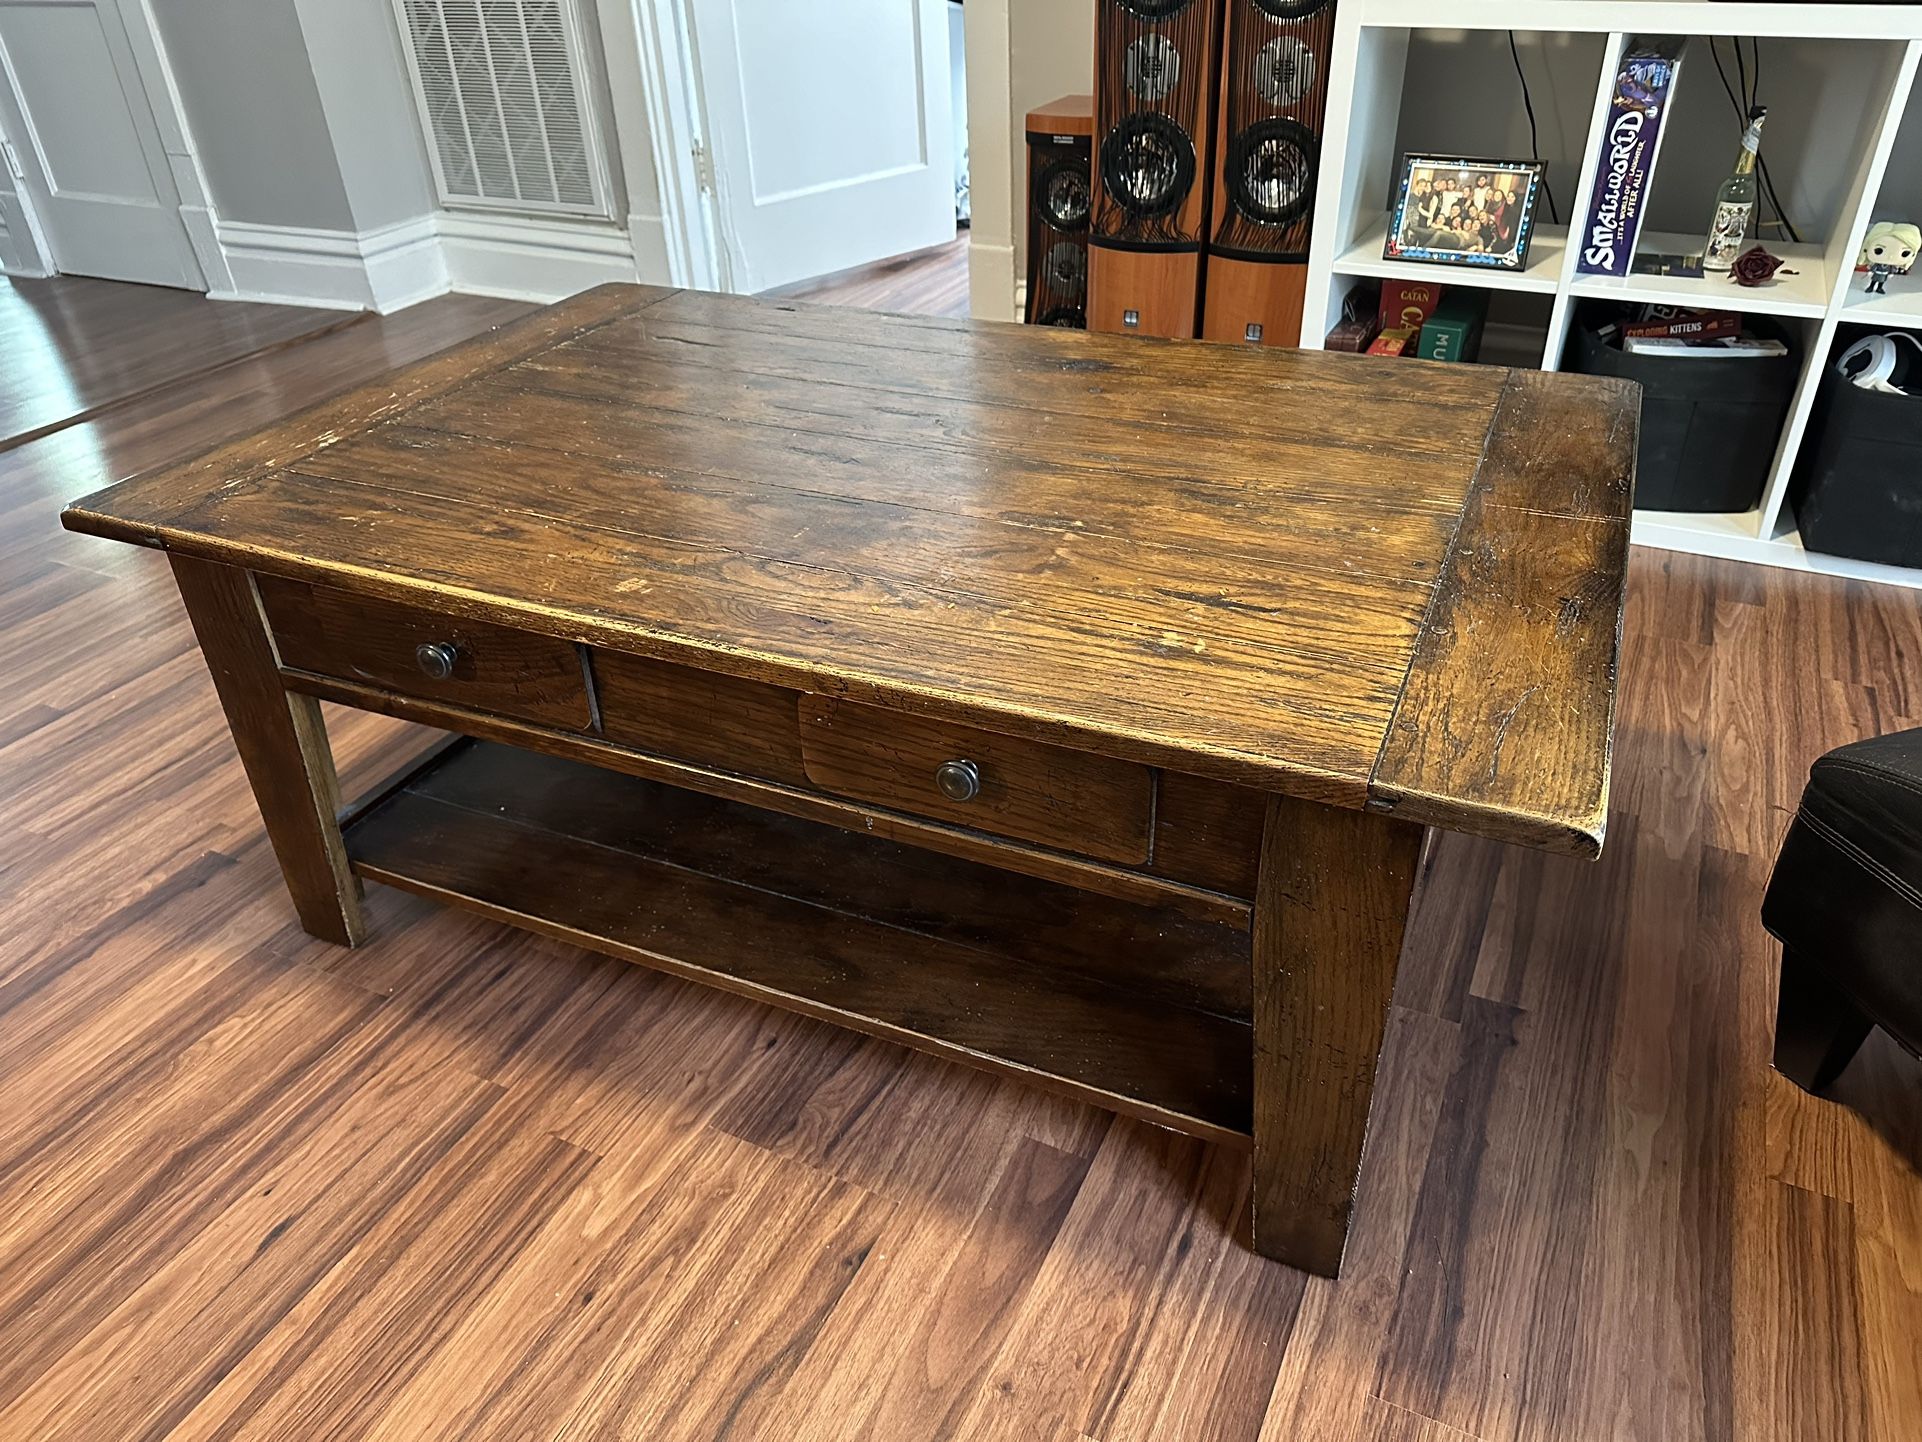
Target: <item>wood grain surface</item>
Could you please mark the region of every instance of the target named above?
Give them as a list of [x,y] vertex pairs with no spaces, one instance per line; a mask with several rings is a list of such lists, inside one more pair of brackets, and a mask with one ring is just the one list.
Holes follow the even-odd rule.
[[[614,286],[592,293],[248,440],[76,505],[68,525],[568,640],[1360,808],[1399,713],[1403,749],[1427,747],[1447,724],[1501,733],[1505,774],[1536,778],[1524,806],[1467,766],[1390,765],[1379,800],[1427,807],[1437,823],[1556,845],[1587,836],[1608,765],[1606,724],[1559,739],[1445,701],[1480,684],[1482,656],[1456,656],[1434,638],[1456,624],[1508,659],[1507,681],[1550,706],[1591,704],[1596,658],[1611,675],[1622,556],[1603,547],[1492,578],[1461,564],[1463,518],[1526,512],[1538,473],[1502,447],[1543,449],[1592,492],[1626,480],[1565,436],[1620,429],[1632,404],[1622,388],[1557,376],[1532,406],[1503,371],[1474,367],[1388,367],[1316,353],[1131,345],[1102,338]],[[1455,623],[1447,604],[1481,607]]]
[[307,696],[286,693],[280,684],[272,636],[252,574],[177,555],[172,558],[174,576],[248,776],[255,789],[263,819],[302,921],[315,935],[342,945],[356,945],[365,935],[359,884],[350,875],[336,818],[342,801],[318,702]]
[[[805,769],[811,782],[824,790],[901,811],[1018,838],[1117,863],[1139,866],[1150,858],[1155,790],[1155,774],[1139,765],[823,697],[802,697],[799,718]],[[972,798],[952,799],[936,787],[936,769],[953,760],[969,763],[977,771],[979,790]]]
[[675,759],[793,785],[807,786],[798,721],[798,693],[725,675],[602,650],[590,658],[602,715],[601,734],[609,741]]
[[[1639,410],[1628,386],[1618,388],[1616,406],[1574,404],[1540,372],[1512,371],[1496,414],[1490,440],[1422,630],[1407,682],[1370,784],[1370,806],[1411,819],[1590,857],[1600,851],[1606,822],[1623,601],[1614,578],[1625,573]],[[1476,815],[1477,825],[1460,827],[1464,814]]]
[[[281,665],[571,730],[590,730],[594,721],[584,660],[577,646],[548,636],[444,616],[431,611],[370,601],[339,590],[263,576],[257,586]],[[422,645],[452,648],[452,672],[444,677],[425,674],[416,653]]]
[[[1568,1442],[1814,1442],[1905,1439],[1922,1409],[1922,1067],[1875,1034],[1827,1100],[1805,1096],[1768,1067],[1778,951],[1756,922],[1767,871],[1813,756],[1844,741],[1922,721],[1922,600],[1916,593],[1643,550],[1632,553],[1608,849],[1598,864],[1446,835],[1424,861],[1383,1059],[1343,1280],[1307,1279],[1246,1252],[1247,1157],[736,998],[371,887],[372,943],[346,954],[300,932],[166,564],[57,529],[62,500],[193,451],[506,318],[507,304],[450,297],[234,366],[0,456],[0,1083],[0,1435],[41,1439],[533,1436],[817,1442],[1256,1442]],[[346,792],[357,793],[423,744],[413,727],[345,710],[329,714]]]
[[[661,805],[658,786],[483,744],[451,750],[427,773],[355,822],[348,844],[358,874],[535,931],[1053,1089],[1128,1114],[1245,1148],[1249,1123],[1248,1018],[1175,1003],[1168,976],[1197,972],[1225,979],[1245,972],[1246,937],[1233,929],[1190,925],[1162,929],[1158,913],[996,875],[991,868],[952,867],[944,898],[913,921],[898,900],[880,920],[865,914],[866,898],[842,890],[833,905],[818,904],[824,880],[868,872],[895,889],[896,844],[685,793]],[[986,919],[991,911],[1025,919],[1020,905],[982,904],[995,887],[1034,903],[1034,920],[1075,909],[1091,932],[1129,936],[1135,955],[1120,967],[1065,966],[1026,944],[1013,955]],[[679,845],[686,832],[743,836],[742,848],[706,845],[692,858]],[[798,880],[775,885],[760,848],[782,851]],[[503,790],[503,770],[533,778]],[[1151,979],[1148,990],[1125,984],[1130,971]]]
[[1250,1208],[1255,1245],[1322,1276],[1336,1276],[1347,1237],[1372,1095],[1424,833],[1418,825],[1275,797],[1267,808],[1255,908],[1252,959],[1255,1149]]
[[[807,784],[791,786],[740,773],[738,760],[726,766],[705,764],[516,721],[510,718],[302,672],[282,672],[288,685],[302,694],[465,735],[533,750],[772,809],[790,815],[906,842],[1120,898],[1173,907],[1190,916],[1246,930],[1252,913],[1248,901],[1215,888],[1212,874],[1195,881],[1151,869],[1124,866],[967,827],[837,797]],[[789,718],[790,733],[798,743],[799,729]]]

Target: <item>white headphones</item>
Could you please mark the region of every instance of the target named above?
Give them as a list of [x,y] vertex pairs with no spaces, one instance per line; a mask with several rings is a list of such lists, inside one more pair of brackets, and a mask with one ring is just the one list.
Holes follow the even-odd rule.
[[1868,336],[1848,348],[1835,362],[1835,370],[1858,386],[1875,391],[1894,394],[1908,394],[1890,381],[1899,360],[1895,340],[1905,340],[1922,355],[1922,341],[1906,331],[1889,334]]

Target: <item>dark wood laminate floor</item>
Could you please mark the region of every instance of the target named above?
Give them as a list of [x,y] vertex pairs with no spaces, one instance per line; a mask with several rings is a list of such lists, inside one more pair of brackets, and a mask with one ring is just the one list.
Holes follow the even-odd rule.
[[962,229],[952,241],[931,249],[886,259],[827,277],[766,292],[770,296],[808,299],[816,302],[900,313],[963,317],[970,313],[968,286],[968,248],[970,231]]
[[[1807,1098],[1767,1068],[1776,953],[1754,919],[1769,862],[1811,756],[1841,740],[1922,720],[1922,596],[1644,551],[1634,560],[1610,849],[1596,865],[1450,838],[1432,851],[1394,1010],[1345,1278],[1316,1282],[1253,1257],[1232,1239],[1246,1201],[1242,1158],[950,1066],[376,889],[373,944],[348,954],[298,932],[161,559],[59,531],[59,502],[497,320],[513,306],[449,298],[231,367],[0,456],[0,1438],[568,1438],[1184,1442],[1188,1439],[1908,1439],[1922,1410],[1922,1067],[1876,1036],[1828,1103]],[[349,789],[386,769],[420,739],[381,719],[334,712]],[[879,305],[903,310],[944,283],[907,269]]]
[[299,339],[361,322],[360,313],[279,305],[209,302],[196,292],[64,276],[45,279],[0,279],[0,449],[6,449],[180,379],[203,373]]

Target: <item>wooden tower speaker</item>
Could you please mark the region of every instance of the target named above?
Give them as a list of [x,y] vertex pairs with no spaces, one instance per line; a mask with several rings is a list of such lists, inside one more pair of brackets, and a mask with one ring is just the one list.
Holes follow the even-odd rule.
[[1211,150],[1217,0],[1096,0],[1094,189],[1090,236],[1089,325],[1093,330],[1189,338],[1198,333],[1201,257],[1213,164]]
[[1028,323],[1083,329],[1087,328],[1088,238],[1091,205],[1093,110],[1092,96],[1070,96],[1031,111],[1027,117],[1028,170],[1027,284],[1024,320]]
[[1202,333],[1209,340],[1292,346],[1299,342],[1336,0],[1229,0],[1223,31],[1217,160],[1208,251],[1208,274]]

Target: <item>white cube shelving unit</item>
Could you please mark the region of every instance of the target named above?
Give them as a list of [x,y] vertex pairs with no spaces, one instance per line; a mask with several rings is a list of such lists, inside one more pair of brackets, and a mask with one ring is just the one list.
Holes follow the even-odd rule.
[[[1820,379],[1841,325],[1922,330],[1922,270],[1891,281],[1887,297],[1866,296],[1852,266],[1869,223],[1881,217],[1922,221],[1922,92],[1914,84],[1922,50],[1922,5],[1670,3],[1665,0],[1540,0],[1528,5],[1480,0],[1340,0],[1301,343],[1314,348],[1337,318],[1350,281],[1363,277],[1417,278],[1512,293],[1541,320],[1501,356],[1552,369],[1561,364],[1576,305],[1585,298],[1703,305],[1767,314],[1799,334],[1801,372],[1758,507],[1734,515],[1636,511],[1633,540],[1667,548],[1922,587],[1922,572],[1811,553],[1804,548],[1785,497]],[[1719,277],[1582,277],[1566,225],[1538,222],[1525,269],[1512,273],[1384,260],[1387,207],[1403,150],[1475,155],[1526,155],[1521,95],[1507,48],[1507,31],[1526,32],[1524,53],[1542,78],[1553,74],[1564,94],[1592,94],[1592,102],[1545,116],[1545,95],[1536,94],[1543,157],[1549,160],[1564,221],[1579,222],[1603,147],[1617,61],[1633,35],[1690,35],[1651,189],[1648,216],[1673,232],[1643,230],[1639,247],[1656,252],[1697,248],[1714,191],[1733,157],[1740,126],[1708,51],[1708,36],[1757,39],[1770,70],[1759,96],[1772,110],[1763,149],[1803,243],[1761,237],[1796,273],[1750,290]],[[1434,66],[1452,60],[1466,77],[1453,96],[1422,95]],[[1509,143],[1468,144],[1505,128]]]

